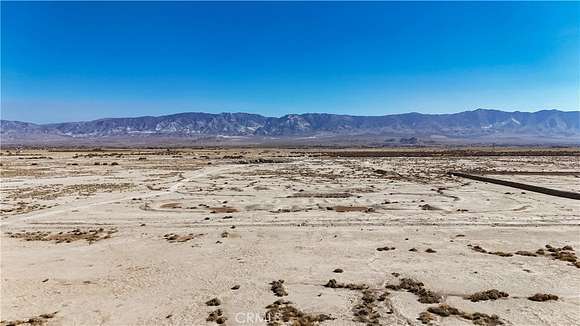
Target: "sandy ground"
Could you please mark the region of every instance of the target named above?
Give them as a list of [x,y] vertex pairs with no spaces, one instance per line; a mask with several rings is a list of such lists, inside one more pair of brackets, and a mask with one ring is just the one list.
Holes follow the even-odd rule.
[[[1,318],[7,326],[10,321],[51,325],[213,325],[255,325],[276,324],[275,316],[297,325],[423,325],[418,316],[427,316],[431,325],[578,325],[580,321],[580,269],[572,263],[580,244],[580,202],[506,187],[447,176],[448,171],[488,171],[491,177],[579,192],[580,163],[577,157],[391,157],[333,158],[296,151],[272,150],[134,151],[78,152],[25,151],[2,156],[1,239]],[[509,295],[500,299],[472,302],[467,296],[494,288]],[[557,295],[559,300],[532,301],[527,298],[537,293]],[[435,308],[444,303],[463,312],[445,316]],[[424,284],[418,288],[394,287],[408,278]],[[270,283],[282,279],[282,297],[276,296]],[[207,306],[207,300],[219,298],[220,306]],[[205,320],[219,308],[218,320]],[[339,288],[323,286],[334,278]],[[520,255],[517,251],[526,251],[536,256]],[[278,299],[292,302],[272,305]],[[535,254],[542,247],[545,254]]]

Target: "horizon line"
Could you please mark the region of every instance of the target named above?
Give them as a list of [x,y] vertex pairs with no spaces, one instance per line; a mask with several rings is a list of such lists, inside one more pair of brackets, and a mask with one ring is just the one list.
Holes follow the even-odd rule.
[[224,111],[215,113],[200,111],[183,111],[174,113],[157,115],[122,116],[114,117],[106,117],[89,120],[77,120],[54,122],[35,122],[20,120],[16,120],[2,119],[0,115],[0,121],[7,121],[27,123],[38,125],[45,125],[65,123],[74,123],[91,122],[103,120],[118,119],[158,118],[183,114],[206,114],[211,115],[234,114],[244,114],[261,116],[267,118],[277,118],[277,119],[292,115],[305,115],[309,114],[330,115],[341,116],[364,117],[380,117],[410,114],[418,114],[430,116],[443,115],[450,115],[481,110],[490,111],[498,111],[506,113],[536,113],[544,111],[575,112],[580,113],[580,109],[565,110],[561,109],[541,109],[533,111],[522,111],[516,110],[512,111],[490,108],[479,108],[475,109],[446,113],[425,113],[413,111],[380,115],[367,115],[345,114],[322,112],[289,113],[278,116],[271,116],[258,113],[253,113],[241,111]]

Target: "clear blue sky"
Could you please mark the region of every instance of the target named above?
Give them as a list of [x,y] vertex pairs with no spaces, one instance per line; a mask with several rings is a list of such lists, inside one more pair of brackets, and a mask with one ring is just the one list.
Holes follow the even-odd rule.
[[288,113],[321,112],[366,115],[379,115],[412,111],[431,113],[444,113],[483,108],[528,111],[547,109],[578,110],[580,85],[580,3],[306,3],[76,2],[2,2],[2,118],[35,122],[75,121],[107,117],[157,115],[188,111],[221,112],[252,112],[276,117]]

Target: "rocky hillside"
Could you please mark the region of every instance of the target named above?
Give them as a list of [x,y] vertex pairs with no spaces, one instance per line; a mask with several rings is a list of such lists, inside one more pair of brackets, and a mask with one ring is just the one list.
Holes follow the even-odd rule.
[[321,135],[359,135],[366,134],[412,136],[479,137],[499,136],[574,137],[580,136],[580,111],[567,112],[555,110],[547,110],[535,112],[511,112],[479,109],[453,114],[427,114],[413,113],[379,116],[358,116],[310,113],[306,114],[291,114],[276,118],[244,113],[222,113],[218,114],[198,113],[183,113],[156,117],[116,118],[101,119],[92,121],[49,124],[37,124],[4,120],[0,121],[0,132],[3,137],[50,136],[82,138],[98,138],[114,136],[165,136],[190,137],[202,135],[284,137],[305,137]]

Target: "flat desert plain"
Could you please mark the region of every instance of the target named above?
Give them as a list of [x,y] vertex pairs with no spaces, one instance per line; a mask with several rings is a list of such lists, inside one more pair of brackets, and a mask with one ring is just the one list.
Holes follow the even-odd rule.
[[1,158],[1,313],[2,325],[489,325],[580,325],[580,209],[580,201],[452,176],[448,172],[463,172],[573,192],[580,192],[580,166],[578,150],[515,150],[501,154],[472,151],[422,153],[422,148],[404,151],[236,149],[118,150],[3,150]]

